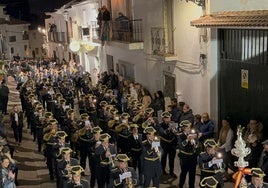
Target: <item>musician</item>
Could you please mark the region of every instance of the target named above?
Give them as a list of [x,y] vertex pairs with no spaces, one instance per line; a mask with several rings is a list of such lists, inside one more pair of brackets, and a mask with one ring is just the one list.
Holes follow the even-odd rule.
[[179,188],[183,188],[183,187],[185,183],[187,173],[189,173],[189,188],[194,188],[195,186],[195,176],[196,172],[197,158],[199,151],[199,149],[197,139],[197,135],[195,134],[191,134],[191,127],[192,125],[190,121],[186,120],[185,120],[180,123],[180,127],[182,127],[182,131],[183,132],[178,135],[178,140],[179,154],[178,154],[180,161],[181,170],[179,184]]
[[89,185],[87,181],[83,179],[81,179],[81,173],[85,171],[84,170],[81,166],[77,165],[78,166],[74,166],[71,168],[72,180],[67,183],[67,188],[89,188]]
[[101,101],[99,104],[100,107],[98,109],[99,125],[104,132],[107,133],[108,131],[108,129],[107,124],[109,119],[108,118],[105,114],[105,107],[108,103],[105,101]]
[[127,153],[128,149],[128,145],[126,144],[128,140],[128,136],[130,135],[129,125],[128,121],[129,117],[130,117],[128,113],[122,113],[120,117],[121,121],[121,124],[117,125],[115,128],[116,131],[118,135],[117,141],[117,145],[119,153]]
[[263,181],[263,177],[267,175],[268,174],[266,174],[259,168],[252,168],[251,173],[252,174],[251,183],[246,187],[251,188],[268,188],[268,184],[264,182]]
[[141,124],[142,126],[142,124],[145,120],[144,105],[142,103],[139,103],[136,105],[137,106],[133,108],[133,112],[134,116],[132,120],[135,123],[139,126],[139,133],[142,133],[143,132],[142,128]]
[[144,130],[148,127],[150,126],[155,127],[159,126],[159,123],[156,117],[153,117],[154,111],[152,108],[146,108],[144,112],[144,121],[141,126],[141,129],[138,131],[143,131],[140,133],[143,133],[143,139],[144,141],[147,137],[145,133],[144,135]]
[[114,166],[113,159],[117,153],[114,145],[109,143],[110,135],[106,133],[102,134],[100,136],[101,145],[98,146],[95,151],[96,160],[96,164],[97,180],[98,188],[104,188],[105,186],[109,186],[110,175],[110,171],[113,166]]
[[18,145],[20,145],[22,138],[23,121],[23,113],[19,108],[18,110],[18,106],[15,105],[13,108],[13,110],[10,115],[11,125],[11,126],[13,130],[15,140]]
[[108,105],[107,104],[107,108],[106,108],[109,113],[110,114],[106,114],[108,117],[111,116],[111,118],[108,122],[108,132],[111,137],[111,141],[112,143],[116,143],[117,141],[117,135],[116,128],[121,122],[120,118],[118,114],[118,110],[113,107],[114,106]]
[[156,131],[153,127],[150,126],[145,128],[144,133],[145,133],[147,138],[146,140],[142,142],[142,152],[141,159],[143,172],[144,178],[144,183],[143,187],[149,187],[152,179],[153,183],[153,187],[159,188],[159,180],[162,173],[161,168],[160,158],[161,154],[160,150],[161,150],[160,144],[159,140],[156,140],[154,135]]
[[96,180],[96,163],[97,163],[95,151],[97,147],[101,145],[100,137],[102,130],[100,127],[97,126],[92,128],[92,131],[94,135],[94,143],[91,149],[92,155],[91,167],[90,172],[91,172],[90,181],[90,187],[93,188],[94,188],[96,183],[95,184]]
[[46,158],[46,163],[48,167],[50,178],[50,180],[54,180],[54,172],[56,164],[55,163],[56,159],[57,151],[56,147],[55,147],[57,143],[57,134],[56,136],[57,130],[57,122],[55,119],[51,119],[53,120],[50,120],[50,131],[44,134],[43,140],[45,145],[44,151],[44,155]]
[[133,167],[128,167],[128,161],[130,160],[128,156],[125,154],[119,154],[115,157],[115,161],[119,163],[118,164],[116,168],[112,169],[111,174],[111,179],[110,184],[112,187],[123,188],[132,188],[136,186],[138,181],[137,180],[137,175]]
[[160,139],[160,144],[163,151],[161,159],[161,163],[163,175],[167,175],[167,173],[165,169],[166,167],[167,157],[168,155],[169,167],[169,172],[171,177],[177,178],[177,176],[174,172],[174,161],[176,153],[177,140],[177,136],[174,134],[177,132],[177,128],[176,127],[172,127],[171,122],[171,116],[172,114],[167,111],[161,114],[163,121],[157,128],[158,133],[159,131]]
[[141,161],[141,157],[140,159],[142,152],[142,134],[138,133],[138,128],[140,127],[136,124],[131,124],[130,126],[130,130],[132,133],[128,138],[128,142],[127,140],[128,146],[128,154],[131,159],[131,164],[130,166],[134,168],[136,172],[137,167],[138,168],[139,176],[139,185],[142,185],[142,176]]
[[42,106],[41,104],[41,106],[37,106],[36,111],[37,113],[35,117],[34,121],[36,125],[36,135],[38,147],[38,152],[41,152],[42,147],[43,135],[43,130],[45,123],[44,110]]
[[223,174],[225,166],[225,165],[223,162],[222,155],[219,154],[221,153],[217,153],[218,146],[215,140],[213,139],[208,139],[204,141],[205,152],[200,153],[198,160],[200,169],[201,169],[201,175],[200,180],[201,180],[209,176],[213,176],[219,183],[220,184],[219,187],[223,187],[224,183],[223,178]]
[[[88,158],[89,166],[90,170],[91,168],[92,157],[92,153],[91,149],[94,143],[94,138],[92,130],[92,125],[90,121],[89,122],[89,118],[88,114],[85,113],[81,115],[81,118],[83,122],[84,127],[82,129],[78,130],[78,134],[79,136],[78,140],[80,144],[79,150],[80,152],[80,164],[85,170],[86,166],[86,161]],[[84,175],[83,172],[82,175]]]

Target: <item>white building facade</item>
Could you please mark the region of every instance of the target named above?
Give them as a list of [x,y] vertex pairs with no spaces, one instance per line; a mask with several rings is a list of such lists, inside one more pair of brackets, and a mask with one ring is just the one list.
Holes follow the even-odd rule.
[[0,20],[1,46],[1,58],[4,59],[10,59],[12,60],[14,56],[20,56],[21,58],[25,58],[29,57],[29,36],[28,29],[30,24],[26,22],[12,18],[8,17],[10,16],[6,14],[4,10],[5,6],[0,6]]
[[[215,122],[223,117],[219,117],[219,56],[219,38],[218,33],[219,29],[226,26],[209,27],[198,27],[191,26],[191,21],[199,19],[202,15],[214,14],[215,12],[234,11],[268,10],[268,4],[263,2],[263,0],[203,0],[137,0],[133,1],[123,0],[101,0],[97,1],[85,1],[74,4],[69,7],[65,7],[60,18],[54,19],[57,24],[61,25],[60,27],[72,32],[71,38],[78,40],[84,39],[78,29],[85,27],[93,28],[96,21],[97,13],[98,8],[106,5],[111,12],[112,20],[116,18],[118,13],[121,12],[127,16],[131,21],[130,40],[119,41],[113,37],[108,41],[93,54],[88,52],[78,51],[79,59],[85,66],[88,71],[97,68],[101,71],[109,70],[111,68],[115,69],[118,73],[129,79],[140,83],[145,87],[149,89],[152,93],[158,90],[163,90],[166,96],[179,98],[177,100],[186,102],[191,108],[194,114],[200,114],[207,111]],[[58,20],[64,20],[64,10],[68,12],[68,16],[65,15],[67,22],[67,27]],[[135,40],[138,35],[134,34],[141,34],[141,40]],[[118,30],[113,30],[112,37]],[[93,40],[95,43],[99,40]],[[69,49],[65,49],[64,53]]]

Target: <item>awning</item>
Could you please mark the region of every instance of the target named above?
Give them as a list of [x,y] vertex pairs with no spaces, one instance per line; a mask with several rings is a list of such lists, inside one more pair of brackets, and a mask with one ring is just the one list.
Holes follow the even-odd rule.
[[191,21],[191,26],[200,27],[200,28],[205,27],[226,28],[226,27],[233,28],[242,27],[259,28],[268,27],[268,10],[255,10],[253,11],[233,11],[223,12],[213,13],[209,15],[205,15],[196,20]]

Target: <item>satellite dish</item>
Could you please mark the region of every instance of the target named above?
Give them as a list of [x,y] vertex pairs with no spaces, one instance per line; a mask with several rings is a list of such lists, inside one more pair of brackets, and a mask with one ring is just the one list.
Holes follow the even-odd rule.
[[70,51],[71,50],[73,52],[78,52],[80,49],[80,43],[78,41],[74,40],[69,44]]

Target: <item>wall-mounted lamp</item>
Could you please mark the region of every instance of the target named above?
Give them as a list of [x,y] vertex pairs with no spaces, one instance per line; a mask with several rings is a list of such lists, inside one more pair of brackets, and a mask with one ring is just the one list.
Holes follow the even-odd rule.
[[190,1],[198,5],[198,6],[205,7],[205,0],[186,0],[186,2],[189,2]]

